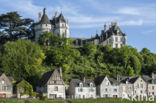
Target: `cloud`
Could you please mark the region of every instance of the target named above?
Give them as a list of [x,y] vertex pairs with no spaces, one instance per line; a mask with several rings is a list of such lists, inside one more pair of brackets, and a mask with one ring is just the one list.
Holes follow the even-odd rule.
[[8,12],[13,11],[17,11],[21,13],[22,14],[24,14],[24,16],[29,17],[27,16],[32,17],[36,16],[36,12],[40,10],[41,10],[42,7],[34,5],[32,2],[32,0],[1,0],[0,3],[2,5],[6,8],[9,8],[4,11]]
[[139,8],[127,7],[125,8],[121,8],[114,13],[116,13],[130,15],[140,15],[141,14]]
[[119,25],[122,26],[138,26],[143,25],[143,20],[139,19],[141,20],[135,20],[123,21],[119,22]]

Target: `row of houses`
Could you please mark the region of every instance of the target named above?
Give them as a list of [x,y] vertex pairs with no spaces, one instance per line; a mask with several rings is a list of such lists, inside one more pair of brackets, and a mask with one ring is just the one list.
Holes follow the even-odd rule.
[[[82,80],[80,79],[71,79],[70,84],[68,85],[66,85],[62,78],[62,69],[60,68],[61,69],[57,69],[44,73],[44,74],[39,82],[38,86],[36,88],[36,92],[40,93],[41,95],[46,96],[50,99],[64,99],[68,98],[77,99],[82,99],[93,98],[91,99],[98,98],[114,98],[131,97],[135,95],[139,97],[140,96],[156,96],[156,80],[155,75],[153,72],[151,76],[144,75],[140,76],[136,76],[130,77],[131,76],[120,77],[118,74],[117,78],[111,78],[106,75],[103,75],[98,77],[94,80],[87,79],[83,78]],[[12,97],[13,95],[13,85],[12,83],[13,79],[12,77],[8,77],[4,74],[2,74],[0,78],[0,97]]]

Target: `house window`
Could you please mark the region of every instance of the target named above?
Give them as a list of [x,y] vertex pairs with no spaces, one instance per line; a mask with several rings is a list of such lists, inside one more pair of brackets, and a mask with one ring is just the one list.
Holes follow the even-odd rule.
[[118,37],[117,38],[116,36],[115,41],[118,42]]
[[78,90],[79,92],[83,92],[83,88],[79,88]]
[[153,91],[154,90],[154,86],[152,86]]
[[6,81],[2,80],[2,91],[6,91],[6,87],[5,82]]
[[107,92],[108,91],[106,87],[105,92]]
[[117,92],[117,89],[114,89],[114,92]]
[[83,84],[81,83],[78,85],[81,87],[83,87]]
[[143,93],[141,89],[140,93],[142,94]]
[[139,84],[137,84],[137,88],[139,88]]
[[93,83],[90,83],[90,87],[93,87]]
[[57,85],[54,89],[54,91],[58,91],[58,88]]

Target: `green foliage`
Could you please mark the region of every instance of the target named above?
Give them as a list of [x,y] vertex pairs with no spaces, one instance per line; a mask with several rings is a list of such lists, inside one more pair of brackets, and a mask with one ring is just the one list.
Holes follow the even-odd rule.
[[32,26],[33,20],[28,18],[24,19],[22,19],[20,15],[16,12],[8,12],[8,13],[0,15],[0,28],[1,34],[0,32],[0,37],[4,38],[2,39],[0,39],[1,40],[0,42],[3,43],[4,43],[9,40],[12,41],[16,40],[20,37],[25,36],[25,37],[29,37],[31,33],[29,32],[31,32],[30,28],[31,24]]
[[33,91],[32,85],[30,85],[27,81],[23,80],[21,82],[17,84],[18,92],[18,94],[19,92],[21,96],[26,94],[30,96],[36,96],[34,92]]
[[28,40],[20,40],[20,39],[14,42],[8,42],[3,46],[2,53],[2,61],[3,59],[1,66],[2,64],[2,72],[3,72],[8,75],[13,76],[15,80],[19,81],[24,79],[30,81],[33,85],[32,81],[33,81],[37,82],[33,84],[35,84],[38,82],[32,79],[37,79],[35,78],[28,78],[31,77],[39,77],[44,71],[42,67],[42,62],[45,58],[45,56],[39,45],[35,43],[31,42]]

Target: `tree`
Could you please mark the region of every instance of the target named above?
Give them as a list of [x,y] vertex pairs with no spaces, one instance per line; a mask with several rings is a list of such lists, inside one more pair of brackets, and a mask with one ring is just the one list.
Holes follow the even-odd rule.
[[28,80],[26,79],[29,77],[35,75],[40,74],[40,72],[43,72],[42,67],[42,62],[45,58],[45,56],[39,45],[35,43],[30,42],[29,40],[24,40],[20,39],[15,42],[8,42],[3,46],[2,57],[2,71],[6,74],[12,76],[18,81],[24,79]]
[[130,64],[133,68],[134,69],[134,73],[137,75],[139,75],[141,70],[141,64],[138,58],[136,58],[138,57],[134,55],[132,56],[131,56],[130,60]]
[[81,49],[81,51],[82,55],[87,56],[89,58],[94,58],[95,54],[97,50],[96,45],[95,46],[93,42],[89,42],[84,45],[83,46]]
[[32,85],[27,82],[28,81],[23,80],[17,84],[17,91],[19,95],[20,93],[20,97],[23,95],[35,96],[35,93],[33,91]]
[[49,46],[60,46],[67,45],[71,45],[71,40],[67,38],[64,38],[60,36],[54,34],[50,32],[44,32],[39,38],[39,43],[40,45]]
[[[9,13],[0,15],[0,31],[4,32],[3,33],[3,42],[2,40],[1,42],[3,43],[5,41],[9,41],[7,40],[13,41],[24,36],[24,37],[28,37],[31,33],[30,25],[31,26],[33,22],[33,20],[29,18],[23,19],[21,17],[17,12],[7,12]],[[4,35],[6,35],[8,36],[4,36]]]

